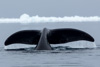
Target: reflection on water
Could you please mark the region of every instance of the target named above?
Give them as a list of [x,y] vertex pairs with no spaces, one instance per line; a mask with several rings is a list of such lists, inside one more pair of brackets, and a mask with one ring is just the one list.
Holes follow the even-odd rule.
[[0,49],[0,66],[5,67],[99,67],[100,65],[100,49],[99,47],[94,49],[71,49],[67,48],[66,50],[62,47],[57,47],[53,49],[57,49],[55,50],[45,50],[41,51],[37,50],[33,50],[33,48],[23,50],[17,51],[16,50],[10,51],[5,51],[2,46]]

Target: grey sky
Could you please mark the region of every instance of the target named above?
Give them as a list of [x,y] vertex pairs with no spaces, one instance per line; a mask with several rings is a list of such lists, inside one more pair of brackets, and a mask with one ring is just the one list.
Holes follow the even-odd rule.
[[[42,16],[61,16],[59,17],[68,16],[76,16],[74,15],[83,16],[100,16],[100,0],[0,0],[0,17],[10,18],[12,17],[16,18],[17,16],[18,18],[24,13],[26,13],[30,15],[31,16],[37,15]],[[50,28],[62,28],[60,27],[69,28],[74,28],[82,30],[88,33],[94,37],[96,41],[96,43],[99,43],[100,45],[100,36],[99,38],[100,33],[99,28],[100,30],[100,23],[98,22],[93,22],[95,23],[88,22],[90,23],[62,23],[64,24],[60,23],[59,24],[57,23],[52,24],[54,23],[48,24],[49,23],[41,24],[43,23],[39,24],[29,24],[25,25],[11,24],[0,24],[0,29],[2,32],[0,34],[3,34],[1,35],[0,36],[1,37],[0,42],[2,44],[4,44],[4,42],[8,36],[9,36],[13,33],[18,31],[19,30],[23,30],[20,28],[31,29],[37,29],[37,28],[41,29],[45,27]]]
[[35,15],[44,16],[72,16],[76,15],[83,16],[96,16],[94,15],[100,16],[100,0],[0,0],[0,17],[19,17],[21,14],[26,13],[30,15],[31,16]]

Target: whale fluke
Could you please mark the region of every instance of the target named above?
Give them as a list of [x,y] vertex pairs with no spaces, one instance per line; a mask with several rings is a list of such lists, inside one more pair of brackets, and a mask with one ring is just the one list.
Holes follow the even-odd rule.
[[25,44],[33,44],[31,45],[35,44],[38,44],[39,38],[40,40],[41,32],[38,30],[22,30],[24,31],[20,31],[13,34],[9,37],[8,38],[5,42],[5,44],[6,46],[12,44],[18,43]]
[[50,44],[55,44],[66,43],[74,41],[82,40],[94,42],[94,38],[85,32],[75,29],[65,28],[61,29],[56,29],[50,30],[50,31],[47,36],[48,40]]
[[84,40],[85,41],[94,42],[94,38],[90,35],[87,33],[80,30],[68,28],[54,29],[48,30],[50,29],[44,28],[42,31],[38,30],[25,30],[17,32],[13,34],[9,37],[7,39],[5,42],[5,46],[7,46],[11,44],[15,44],[18,43],[23,44],[36,45],[35,49],[38,50],[51,50],[52,48],[51,49],[51,44],[61,44],[70,42]]

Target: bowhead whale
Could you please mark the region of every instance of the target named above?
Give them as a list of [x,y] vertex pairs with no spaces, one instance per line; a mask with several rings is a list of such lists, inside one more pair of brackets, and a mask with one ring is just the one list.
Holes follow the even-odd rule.
[[58,44],[62,44],[72,42],[79,41],[83,40],[84,41],[94,42],[95,41],[93,37],[87,33],[83,31],[75,29],[69,28],[54,29],[50,29],[52,30],[45,28],[41,31],[39,30],[25,30],[17,32],[13,34],[9,37],[7,39],[5,42],[5,47],[6,47],[12,44],[18,44],[16,43],[21,44],[36,45],[35,50],[52,50],[51,44],[56,44],[54,45]]

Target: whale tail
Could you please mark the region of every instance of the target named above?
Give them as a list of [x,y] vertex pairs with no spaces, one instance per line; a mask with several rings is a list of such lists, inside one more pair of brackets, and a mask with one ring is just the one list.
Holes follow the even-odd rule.
[[17,32],[13,34],[9,37],[7,39],[5,42],[5,46],[9,46],[11,44],[17,44],[15,43],[23,44],[36,45],[35,49],[38,50],[51,50],[52,49],[50,44],[61,44],[70,42],[83,40],[86,41],[94,42],[94,38],[87,33],[76,29],[67,28],[57,29],[48,30],[47,28],[44,28],[42,32],[39,30],[25,30]]
[[48,29],[46,28],[44,28],[41,34],[40,40],[39,40],[38,44],[35,49],[38,50],[52,50],[52,49],[47,39]]

